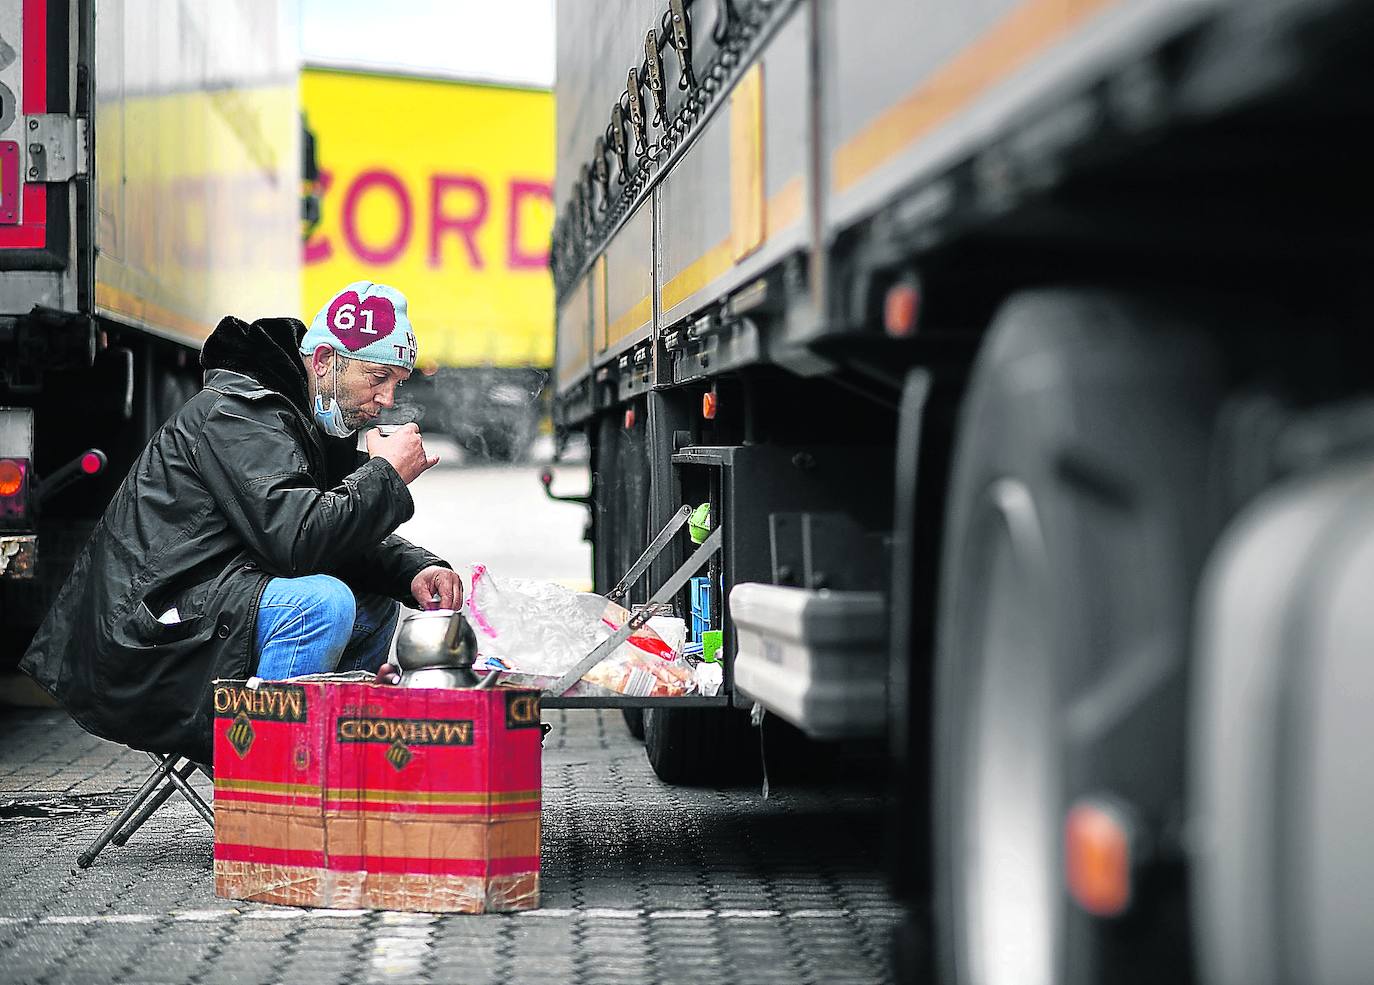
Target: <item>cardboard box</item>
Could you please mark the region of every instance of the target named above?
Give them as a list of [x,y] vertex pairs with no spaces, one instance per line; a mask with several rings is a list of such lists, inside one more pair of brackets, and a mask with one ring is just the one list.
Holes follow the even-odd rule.
[[214,686],[215,890],[220,897],[312,907],[477,912],[529,909],[538,906],[541,740],[538,692],[526,690],[428,690],[345,683],[263,683],[252,690],[242,681],[216,681]]

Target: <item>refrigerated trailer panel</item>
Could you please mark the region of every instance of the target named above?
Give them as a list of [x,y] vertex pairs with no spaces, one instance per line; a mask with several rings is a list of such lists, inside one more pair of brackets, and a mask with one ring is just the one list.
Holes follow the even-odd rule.
[[[650,27],[658,28],[663,5],[655,0],[597,0],[593,3],[579,2],[557,3],[558,91],[567,94],[556,101],[557,165],[555,180],[555,206],[560,211],[571,198],[579,167],[591,158],[596,137],[602,136],[610,120],[610,108],[625,88],[628,68],[644,57],[644,37]],[[664,54],[671,61],[671,51]]]
[[294,8],[290,3],[179,5],[108,2],[95,7],[84,0],[20,0],[0,10],[0,38],[9,57],[0,62],[0,316],[23,316],[37,306],[72,315],[95,315],[190,346],[199,344],[219,317],[230,311],[247,317],[296,313],[300,168]]
[[[1080,116],[1094,111],[1080,101],[1084,90],[1104,77],[1126,70],[1171,38],[1205,22],[1221,0],[996,0],[976,5],[907,3],[896,0],[862,0],[824,5],[822,113],[827,227],[836,231],[877,210],[910,185],[932,180],[994,139],[1025,129],[1028,141],[1067,140],[1089,122]],[[1046,118],[1057,133],[1033,132]]]
[[604,281],[606,293],[606,311],[603,329],[595,339],[595,362],[599,363],[648,338],[653,320],[653,250],[654,212],[651,201],[643,204],[627,221],[621,233],[609,246],[604,256]]
[[661,325],[667,326],[692,315],[703,304],[748,282],[809,242],[806,199],[807,151],[807,84],[809,20],[797,11],[782,25],[761,58],[743,74],[718,111],[661,184],[659,233]]
[[558,393],[562,394],[588,374],[591,349],[589,279],[584,277],[558,307],[557,318],[562,340],[558,348],[555,372],[555,382]]
[[292,4],[185,4],[101,3],[95,15],[94,117],[95,217],[95,309],[100,314],[189,345],[198,345],[226,312],[247,318],[299,314],[300,129],[297,90],[298,57]]

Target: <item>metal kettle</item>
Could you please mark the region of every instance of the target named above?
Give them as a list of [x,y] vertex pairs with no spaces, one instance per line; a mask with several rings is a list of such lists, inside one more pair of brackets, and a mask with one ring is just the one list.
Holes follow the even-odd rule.
[[446,609],[412,612],[401,619],[396,642],[396,660],[402,670],[400,684],[404,687],[429,688],[460,688],[477,686],[478,680],[472,668],[477,655],[477,638],[461,611]]

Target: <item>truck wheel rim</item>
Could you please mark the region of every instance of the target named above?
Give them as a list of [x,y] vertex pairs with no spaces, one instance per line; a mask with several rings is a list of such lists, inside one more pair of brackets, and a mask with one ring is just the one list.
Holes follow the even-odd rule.
[[1058,755],[1053,731],[1056,707],[1049,616],[1044,542],[1031,494],[1021,483],[1003,479],[990,487],[981,545],[968,571],[984,584],[965,584],[969,627],[976,669],[965,736],[964,803],[958,816],[969,820],[963,831],[963,913],[967,936],[962,949],[970,979],[983,985],[1048,985],[1056,980],[1057,900],[1057,806],[1059,799]]

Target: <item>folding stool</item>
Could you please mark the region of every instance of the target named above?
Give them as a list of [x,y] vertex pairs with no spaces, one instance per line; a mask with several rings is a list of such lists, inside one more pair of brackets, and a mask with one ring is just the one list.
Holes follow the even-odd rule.
[[120,814],[106,826],[86,850],[78,857],[77,864],[82,868],[89,867],[111,841],[120,847],[176,792],[181,793],[205,822],[213,828],[213,813],[202,797],[188,782],[191,775],[198,771],[207,777],[213,779],[211,768],[180,756],[146,753],[156,766]]

